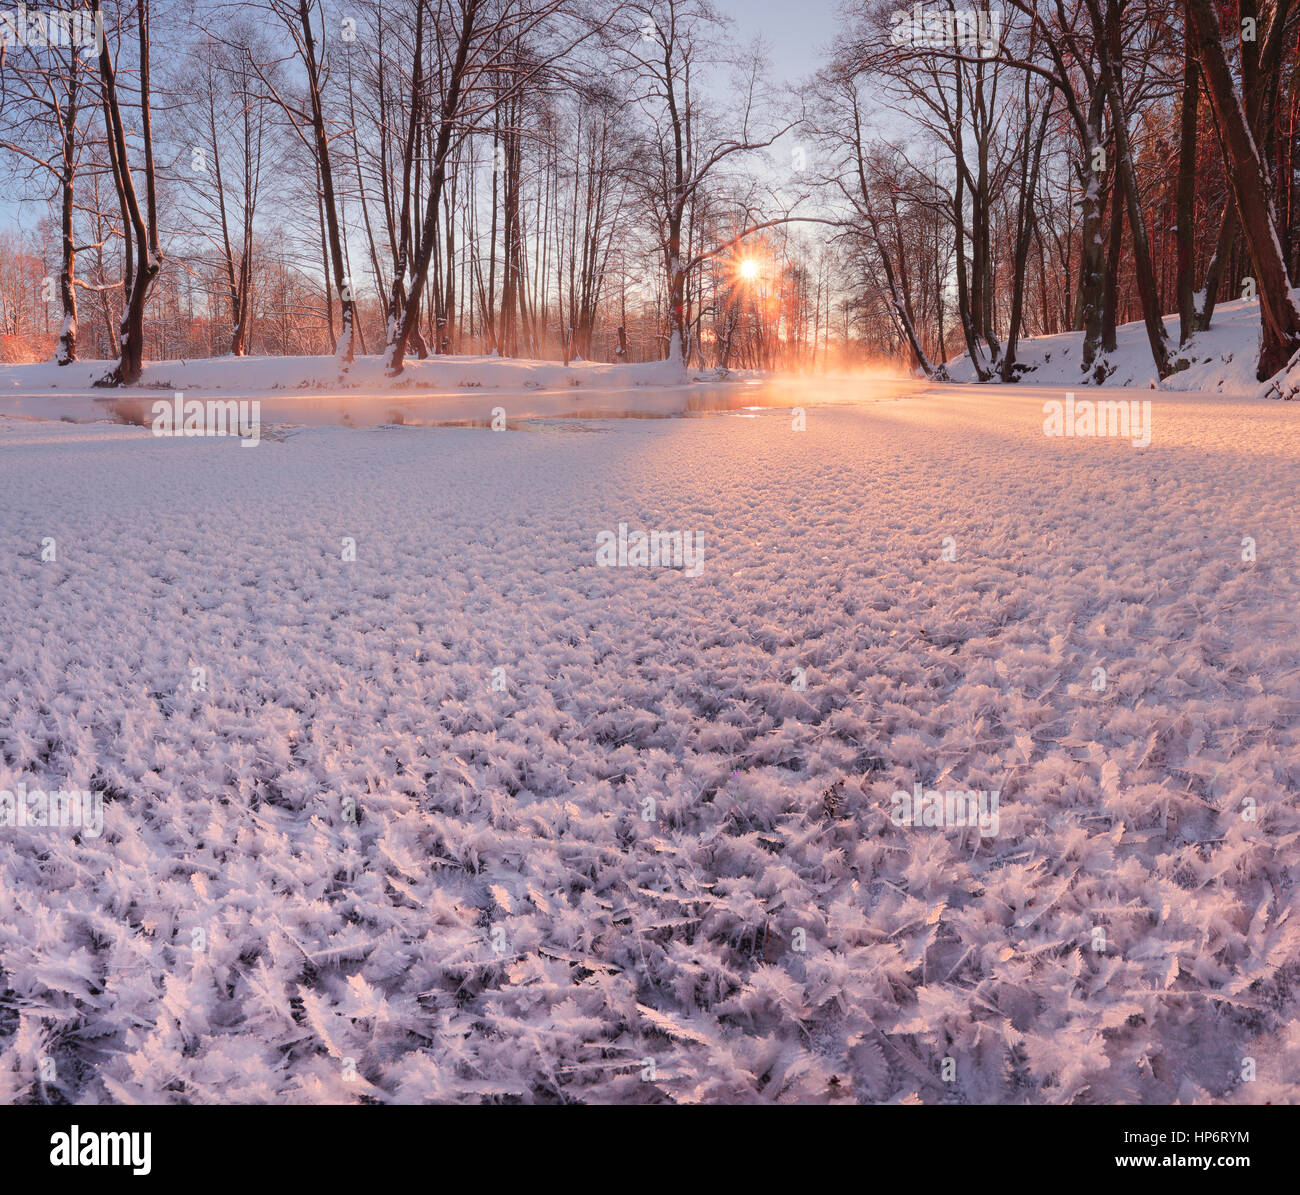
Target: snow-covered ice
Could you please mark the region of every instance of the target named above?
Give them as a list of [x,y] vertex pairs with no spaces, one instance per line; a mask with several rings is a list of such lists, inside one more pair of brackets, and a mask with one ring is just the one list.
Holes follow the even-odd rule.
[[[243,452],[232,439],[159,439],[136,427],[0,419],[0,789],[81,787],[104,794],[104,833],[0,826],[0,1101],[552,1101],[1295,1102],[1298,1094],[1300,586],[1296,522],[1300,437],[1291,405],[1151,391],[1153,443],[1044,436],[1042,404],[1059,390],[957,386],[859,405],[809,405],[803,433],[784,410],[664,420],[528,424],[528,429],[294,429]],[[891,795],[914,788],[999,792],[999,831],[893,823]],[[701,535],[703,570],[597,567],[597,536],[620,527]]]

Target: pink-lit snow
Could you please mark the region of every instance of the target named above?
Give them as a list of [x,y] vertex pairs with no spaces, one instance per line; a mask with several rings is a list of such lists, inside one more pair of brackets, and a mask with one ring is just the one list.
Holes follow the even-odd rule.
[[[1152,401],[1152,442],[1044,436],[1042,388],[952,387],[853,405],[819,405],[810,385],[805,432],[783,408],[698,418],[537,423],[505,432],[471,429],[286,430],[245,452],[231,439],[161,439],[138,427],[0,419],[0,786],[83,787],[106,794],[102,837],[42,827],[0,829],[0,1101],[558,1101],[1293,1102],[1298,1094],[1300,635],[1297,523],[1300,435],[1291,405],[1141,390],[1118,395]],[[703,570],[596,567],[597,536],[620,525],[702,535]],[[893,824],[891,794],[913,788],[999,791],[999,830]]]

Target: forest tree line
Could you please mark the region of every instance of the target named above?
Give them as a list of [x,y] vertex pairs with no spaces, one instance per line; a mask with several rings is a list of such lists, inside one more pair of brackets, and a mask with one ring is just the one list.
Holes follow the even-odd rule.
[[0,181],[23,226],[0,231],[0,344],[50,342],[57,361],[105,357],[107,385],[138,381],[145,358],[334,352],[344,366],[358,353],[380,354],[393,375],[412,357],[459,353],[602,360],[680,359],[697,367],[815,369],[886,357],[943,378],[946,361],[966,352],[982,380],[1016,381],[1025,337],[1082,331],[1081,383],[1106,377],[1119,323],[1143,320],[1155,373],[1165,377],[1185,365],[1185,345],[1225,300],[1257,296],[1261,313],[1260,378],[1277,373],[1300,348],[1300,315],[1290,291],[1300,249],[1296,151],[1300,0],[1018,0],[972,7],[859,0],[845,4],[821,71],[792,87],[774,83],[762,44],[748,42],[705,0],[251,0],[247,3],[67,0],[31,10],[81,13],[104,32],[93,45],[35,44],[7,32],[0,54]]

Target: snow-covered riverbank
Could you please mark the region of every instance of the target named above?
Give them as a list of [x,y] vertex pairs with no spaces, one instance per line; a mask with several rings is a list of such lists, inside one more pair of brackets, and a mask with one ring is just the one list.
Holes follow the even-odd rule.
[[[678,385],[694,380],[698,371],[689,372],[672,362],[662,361],[618,365],[575,361],[566,367],[560,362],[495,357],[450,356],[408,360],[401,376],[392,379],[385,374],[380,356],[359,357],[345,369],[332,357],[224,357],[146,362],[141,384],[114,392],[127,394],[155,390],[193,390],[211,394],[253,395],[283,391],[403,395],[412,392],[454,393],[465,388],[520,391],[577,387],[596,388]],[[49,362],[34,364],[0,364],[0,395],[8,391],[86,393],[111,367],[111,363],[89,359],[61,367]],[[732,372],[733,377],[754,377],[753,372]],[[699,377],[717,380],[712,372]]]
[[[1158,383],[1145,326],[1141,320],[1121,325],[1116,329],[1116,351],[1104,356],[1105,387],[1149,387],[1174,392],[1195,392],[1243,398],[1259,396],[1264,385],[1255,376],[1259,351],[1260,329],[1258,299],[1224,302],[1216,308],[1210,329],[1195,335],[1181,351],[1190,364]],[[1029,338],[1018,343],[1017,362],[1026,370],[1023,380],[1034,385],[1073,387],[1094,386],[1082,369],[1083,332],[1070,332],[1054,336]],[[973,382],[978,379],[967,354],[963,354],[947,366],[954,382]],[[1172,349],[1178,347],[1179,323],[1177,315],[1167,315],[1164,320]]]

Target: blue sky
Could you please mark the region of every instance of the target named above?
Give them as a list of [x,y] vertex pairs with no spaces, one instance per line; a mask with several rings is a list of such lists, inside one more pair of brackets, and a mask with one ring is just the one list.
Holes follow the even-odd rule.
[[737,32],[746,40],[761,34],[769,49],[774,75],[779,79],[793,80],[812,73],[822,64],[823,58],[818,47],[825,47],[833,37],[839,0],[714,0],[716,7],[734,20]]

